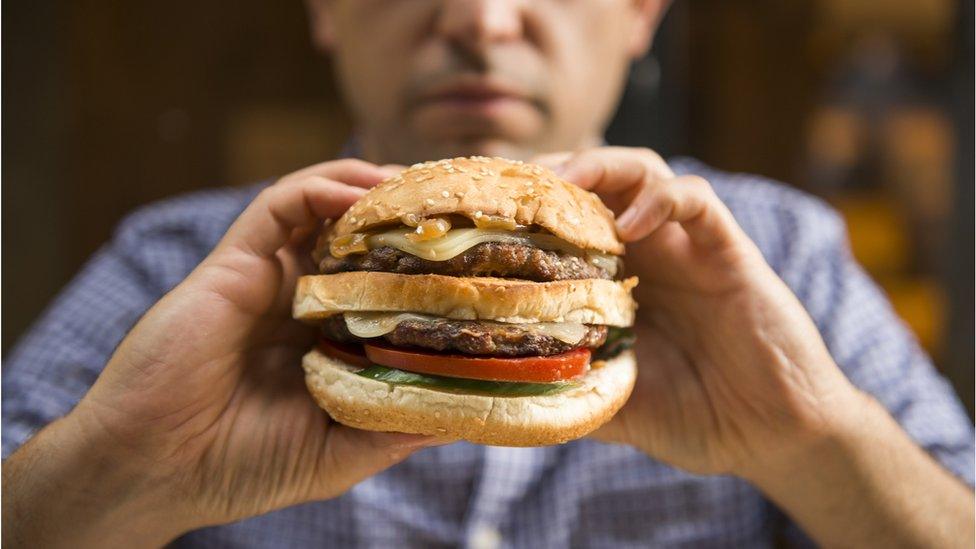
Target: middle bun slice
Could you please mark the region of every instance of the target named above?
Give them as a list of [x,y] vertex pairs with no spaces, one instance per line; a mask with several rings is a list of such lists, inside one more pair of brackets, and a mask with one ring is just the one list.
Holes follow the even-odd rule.
[[513,323],[570,322],[625,327],[632,326],[636,304],[631,296],[631,290],[637,283],[636,277],[619,281],[592,279],[540,282],[495,278],[465,278],[437,275],[409,275],[380,272],[349,272],[336,274],[303,276],[299,279],[294,302],[295,318],[308,321],[320,320],[340,313],[355,311],[384,312],[414,312],[461,320],[490,320]]

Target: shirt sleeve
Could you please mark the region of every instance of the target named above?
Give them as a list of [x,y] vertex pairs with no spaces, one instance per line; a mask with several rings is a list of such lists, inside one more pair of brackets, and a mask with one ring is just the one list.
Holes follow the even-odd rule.
[[974,449],[973,426],[950,384],[937,371],[908,328],[893,310],[885,295],[856,262],[850,253],[845,225],[836,213],[821,205],[811,215],[816,216],[813,242],[804,248],[795,270],[783,277],[795,281],[797,294],[814,320],[835,361],[855,385],[875,397],[898,422],[910,437],[950,471],[972,487],[974,480]]
[[132,215],[119,226],[112,240],[95,254],[5,358],[2,379],[2,452],[4,460],[34,433],[52,421],[68,413],[90,388],[120,341],[145,311],[202,259],[210,243],[202,240],[197,230],[186,222],[188,209],[178,204],[152,206]]
[[[785,236],[791,238],[780,275],[794,291],[814,320],[835,361],[854,385],[876,398],[914,441],[948,470],[970,486],[974,483],[974,449],[973,426],[950,384],[937,371],[908,328],[893,310],[885,295],[855,261],[849,249],[846,228],[838,214],[823,204],[811,200],[812,206],[799,215],[792,215]],[[783,524],[781,532],[789,546],[811,547],[815,544],[779,511],[774,511],[775,521]]]

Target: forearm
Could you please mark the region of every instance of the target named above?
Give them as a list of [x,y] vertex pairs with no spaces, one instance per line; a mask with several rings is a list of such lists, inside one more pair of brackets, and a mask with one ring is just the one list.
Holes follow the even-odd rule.
[[102,441],[89,440],[82,424],[69,416],[51,424],[3,463],[3,545],[13,547],[122,547],[160,546],[179,534],[178,521],[166,504],[163,488],[146,472],[138,473],[109,456]]
[[826,546],[870,547],[917,546],[946,547],[974,547],[974,508],[973,493],[917,446],[879,404],[866,395],[858,394],[854,400],[861,407],[846,412],[837,436],[828,437],[791,459],[753,474],[751,480],[800,524],[807,533]]

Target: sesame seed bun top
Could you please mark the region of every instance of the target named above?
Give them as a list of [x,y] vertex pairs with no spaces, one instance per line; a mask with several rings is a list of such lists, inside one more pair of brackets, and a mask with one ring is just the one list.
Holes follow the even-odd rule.
[[398,223],[405,216],[424,218],[437,215],[458,214],[474,219],[485,215],[509,218],[522,225],[535,225],[580,248],[621,255],[625,248],[616,235],[613,213],[595,195],[561,179],[550,170],[540,166],[505,159],[475,156],[433,161],[414,165],[370,190],[330,227],[323,240],[325,245],[336,237],[367,230],[373,227]]

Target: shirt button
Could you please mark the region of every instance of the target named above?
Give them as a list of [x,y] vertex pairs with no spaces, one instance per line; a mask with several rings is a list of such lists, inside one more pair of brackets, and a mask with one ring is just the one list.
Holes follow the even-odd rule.
[[469,545],[471,549],[498,549],[501,545],[502,538],[500,532],[495,528],[487,524],[480,524],[475,526],[472,532]]

